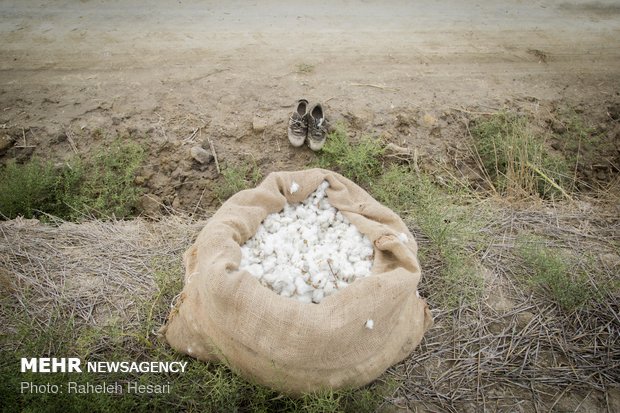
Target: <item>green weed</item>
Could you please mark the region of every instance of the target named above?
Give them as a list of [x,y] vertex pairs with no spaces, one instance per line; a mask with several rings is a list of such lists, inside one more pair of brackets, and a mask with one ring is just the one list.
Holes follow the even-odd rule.
[[8,162],[0,171],[0,215],[11,220],[20,214],[26,218],[32,218],[44,211],[52,212],[56,210],[57,204],[57,197],[54,191],[56,186],[58,173],[49,162],[44,162],[38,159],[34,159],[23,165],[18,164],[13,161]]
[[[87,213],[99,218],[115,217],[120,218],[131,216],[140,195],[140,190],[134,183],[135,173],[141,165],[145,156],[143,149],[137,144],[130,142],[124,142],[117,140],[108,149],[96,152],[92,160],[85,162],[82,168],[83,179],[78,186],[78,191],[74,195],[70,193],[65,194],[67,204],[78,213],[72,215],[76,219],[78,214]],[[65,181],[69,181],[66,175],[65,173]],[[74,175],[73,182],[78,179]]]
[[225,169],[222,172],[222,178],[216,187],[214,193],[221,203],[236,193],[242,190],[254,187],[262,180],[262,173],[255,163],[253,164],[244,164],[240,165],[236,164],[227,165]]
[[372,194],[376,199],[400,214],[403,219],[419,229],[429,240],[428,250],[420,252],[420,259],[424,267],[435,259],[439,260],[441,267],[437,278],[427,281],[439,283],[433,289],[433,300],[448,308],[458,306],[460,302],[471,302],[478,297],[482,290],[482,279],[472,252],[467,249],[479,235],[476,231],[477,222],[472,217],[471,212],[458,206],[462,196],[443,192],[426,177],[414,174],[408,167],[400,165],[391,165],[372,187]]
[[576,266],[575,259],[562,250],[546,247],[541,240],[526,242],[522,240],[517,248],[517,255],[521,258],[527,272],[524,276],[526,283],[551,298],[564,310],[570,311],[583,306],[596,295],[585,274]]
[[544,139],[534,134],[529,125],[526,117],[508,113],[498,113],[488,118],[477,121],[471,131],[474,141],[474,151],[479,159],[481,168],[491,184],[500,194],[515,197],[525,197],[533,195],[538,195],[544,198],[551,198],[566,194],[565,190],[570,190],[575,186],[570,177],[570,171],[565,160],[559,157],[552,156],[546,148]]
[[308,74],[314,72],[315,68],[315,66],[311,64],[305,63],[300,63],[296,65],[296,73],[301,74]]
[[338,124],[333,132],[328,135],[326,143],[322,150],[319,160],[319,166],[323,168],[333,168],[350,179],[363,186],[369,186],[382,172],[382,157],[384,150],[382,145],[378,140],[368,137],[363,137],[358,143],[352,143],[348,138],[346,129],[343,124]]
[[0,214],[9,220],[21,215],[27,218],[44,218],[46,214],[69,220],[77,220],[85,216],[100,218],[123,218],[131,216],[140,194],[140,189],[133,183],[134,175],[144,159],[144,154],[141,147],[131,142],[127,143],[117,140],[107,149],[102,149],[88,159],[72,158],[62,166],[53,166],[49,163],[35,158],[24,164],[8,163],[0,170]]

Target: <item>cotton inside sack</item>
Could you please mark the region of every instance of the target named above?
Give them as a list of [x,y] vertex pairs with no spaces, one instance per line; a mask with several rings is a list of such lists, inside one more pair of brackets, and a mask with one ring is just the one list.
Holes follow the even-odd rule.
[[[256,188],[239,192],[225,202],[204,227],[184,257],[186,271],[184,288],[162,331],[170,345],[179,351],[205,361],[222,361],[248,379],[286,393],[296,394],[327,388],[358,387],[373,381],[389,367],[407,357],[420,342],[424,333],[433,323],[425,300],[418,296],[417,288],[420,277],[416,243],[403,221],[393,212],[376,201],[365,191],[341,175],[322,169],[302,171],[272,173]],[[370,275],[325,298],[318,304],[301,302],[278,294],[263,285],[247,271],[239,270],[242,245],[255,234],[261,223],[268,215],[282,210],[287,203],[292,204],[304,201],[326,179],[328,183],[327,196],[331,204],[371,241],[374,249],[374,260]],[[294,182],[298,187],[296,191],[290,191]]]

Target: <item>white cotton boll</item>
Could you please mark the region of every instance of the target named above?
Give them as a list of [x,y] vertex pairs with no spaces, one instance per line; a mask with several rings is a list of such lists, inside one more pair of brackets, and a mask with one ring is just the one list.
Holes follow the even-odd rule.
[[296,277],[294,281],[296,292],[299,295],[303,295],[307,293],[311,293],[312,291],[312,287],[307,284],[303,279],[302,277]]
[[355,275],[359,278],[367,276],[370,271],[370,267],[369,266],[366,262],[362,261],[358,262],[354,265],[354,271]]
[[276,280],[271,286],[272,290],[278,294],[281,294],[284,288],[286,287],[287,283],[284,281],[280,280]]
[[341,262],[340,265],[338,273],[342,276],[342,278],[346,280],[350,279],[354,274],[355,272],[354,268],[348,261],[346,262]]
[[324,285],[327,280],[327,278],[325,274],[321,272],[315,272],[311,277],[311,281],[314,286],[320,287]]
[[271,284],[273,284],[278,278],[276,273],[270,272],[265,272],[263,275],[263,279],[266,283]]
[[263,245],[263,251],[265,255],[265,256],[269,256],[273,254],[275,250],[275,246],[273,242],[272,241],[268,239]]
[[319,202],[318,206],[320,210],[331,211],[332,209],[332,208],[329,202],[326,198],[324,198]]
[[295,291],[295,285],[291,283],[285,283],[285,284],[280,293],[280,295],[287,297],[291,297],[294,295]]
[[325,297],[347,286],[358,278],[370,275],[373,253],[372,243],[335,208],[329,202],[326,192],[329,185],[325,180],[313,193],[300,204],[291,205],[287,203],[281,212],[268,215],[257,230],[256,234],[241,247],[240,269],[244,269],[258,278],[261,283],[282,296],[300,299],[304,302],[319,303]]
[[349,255],[348,259],[353,265],[361,260],[361,257],[359,255],[355,254],[350,254],[352,255]]
[[254,264],[247,266],[245,269],[253,276],[257,278],[261,278],[263,275],[264,271],[263,267],[259,264]]
[[319,289],[317,289],[313,291],[312,296],[312,302],[319,304],[323,299],[325,295],[324,291]]
[[365,327],[370,330],[374,328],[374,321],[372,319],[368,319],[365,324]]
[[293,194],[297,192],[300,188],[300,187],[294,180],[291,184],[290,189],[290,193]]
[[336,283],[337,288],[340,289],[346,288],[349,284],[345,281],[341,280],[337,280]]
[[295,209],[295,217],[299,220],[304,220],[307,215],[307,212],[305,208],[300,205]]

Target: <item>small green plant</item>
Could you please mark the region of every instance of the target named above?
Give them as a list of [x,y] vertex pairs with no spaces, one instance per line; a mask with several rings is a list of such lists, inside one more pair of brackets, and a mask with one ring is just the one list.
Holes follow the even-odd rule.
[[[136,143],[117,140],[108,149],[96,152],[92,160],[87,162],[87,170],[83,167],[83,179],[74,198],[69,193],[65,202],[77,211],[84,211],[100,218],[112,217],[121,218],[131,216],[141,193],[140,189],[134,184],[135,173],[141,165],[145,156],[143,149]],[[65,182],[69,179],[65,176]]]
[[355,182],[364,186],[369,186],[373,180],[381,174],[382,170],[382,157],[384,149],[378,140],[368,137],[363,137],[358,143],[352,143],[348,138],[346,129],[343,124],[338,124],[333,132],[328,135],[326,144],[322,149],[321,156],[319,160],[319,166],[325,168],[334,168],[347,177]]
[[0,215],[11,220],[20,214],[26,218],[32,218],[38,215],[43,211],[55,211],[57,202],[55,188],[58,177],[58,173],[49,162],[44,162],[38,159],[34,159],[25,164],[18,164],[13,161],[9,161],[0,172]]
[[222,178],[215,189],[215,194],[218,199],[223,202],[236,193],[242,190],[256,186],[262,178],[262,174],[256,164],[248,165],[249,164],[242,165],[232,164],[227,166],[222,172]]
[[474,151],[479,159],[481,169],[491,185],[501,194],[513,197],[531,196],[536,194],[544,198],[550,198],[560,195],[568,196],[564,188],[572,189],[573,185],[570,178],[570,172],[566,162],[561,158],[552,156],[545,147],[544,140],[532,132],[526,117],[508,113],[498,113],[488,118],[477,121],[471,131],[474,141]]
[[296,72],[300,74],[308,74],[314,72],[315,68],[315,66],[311,64],[305,63],[300,63],[296,65]]
[[377,180],[372,186],[372,193],[375,198],[401,215],[408,222],[419,229],[430,241],[428,249],[421,252],[420,257],[423,265],[435,257],[442,263],[438,278],[433,281],[438,283],[434,291],[434,299],[442,305],[448,307],[458,306],[461,301],[470,302],[476,299],[482,291],[482,279],[479,275],[480,271],[468,247],[476,235],[476,221],[471,219],[471,213],[458,207],[459,195],[451,195],[442,191],[425,176],[417,176],[408,167],[401,165],[391,165]]
[[10,219],[20,215],[28,218],[43,217],[47,214],[69,220],[77,220],[86,215],[102,218],[123,218],[131,216],[140,194],[140,190],[134,183],[134,175],[144,159],[143,149],[135,143],[125,143],[117,139],[110,148],[98,151],[89,159],[72,158],[63,165],[55,166],[35,158],[24,164],[8,163],[0,171],[0,212],[3,217]]
[[579,308],[588,302],[595,294],[586,277],[576,266],[574,260],[565,252],[545,246],[541,240],[527,242],[522,240],[517,248],[517,254],[522,260],[528,274],[523,277],[529,285],[541,291],[555,301],[562,309],[569,311]]

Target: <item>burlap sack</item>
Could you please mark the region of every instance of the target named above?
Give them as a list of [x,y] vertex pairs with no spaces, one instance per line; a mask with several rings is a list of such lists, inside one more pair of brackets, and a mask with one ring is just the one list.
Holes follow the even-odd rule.
[[[360,187],[337,173],[320,169],[272,173],[256,188],[239,192],[223,204],[201,231],[195,243],[184,255],[186,271],[184,289],[163,330],[168,343],[179,351],[205,361],[222,361],[247,378],[281,391],[294,394],[326,388],[354,387],[370,383],[390,366],[404,359],[420,342],[424,333],[433,323],[425,300],[417,297],[416,291],[420,276],[416,242],[401,219],[393,212],[379,203]],[[245,271],[238,270],[241,256],[240,246],[252,236],[267,215],[282,210],[286,202],[297,203],[307,198],[323,180],[329,181],[328,200],[374,243],[375,253],[372,274],[325,298],[320,304],[304,303],[274,293]],[[300,185],[299,191],[291,195],[290,188],[293,180]],[[410,240],[404,244],[397,237],[399,233],[406,233]],[[364,326],[369,319],[374,320],[374,329],[369,329]]]

